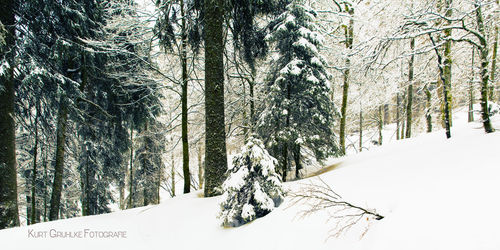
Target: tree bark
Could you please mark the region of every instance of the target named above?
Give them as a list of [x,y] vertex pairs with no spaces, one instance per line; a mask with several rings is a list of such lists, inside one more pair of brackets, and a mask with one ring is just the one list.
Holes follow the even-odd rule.
[[182,95],[181,99],[182,105],[182,135],[183,157],[183,165],[184,187],[184,193],[190,193],[190,185],[191,181],[189,165],[189,156],[188,133],[188,110],[187,105],[188,97],[187,99],[188,86],[187,63],[187,44],[186,23],[184,0],[180,0],[181,16],[182,16],[181,23],[181,54],[182,76]]
[[[451,138],[450,119],[450,113],[447,95],[448,97],[448,89],[446,84],[443,84],[444,114],[444,121],[446,133],[446,136],[448,139]],[[443,83],[445,82],[445,78],[443,66],[443,62],[442,57],[437,48],[434,40],[431,34],[429,34],[429,37],[434,47],[435,47],[434,50],[436,54],[438,62],[439,75],[440,79]]]
[[473,87],[474,77],[474,65],[475,49],[476,48],[472,47],[472,55],[471,74],[471,78],[469,84],[469,97],[468,118],[468,122],[473,122],[474,120],[473,104],[474,102],[474,91]]
[[48,221],[48,216],[47,212],[48,204],[47,198],[48,200],[48,189],[47,191],[48,182],[47,157],[47,153],[48,149],[45,149],[45,151],[43,146],[41,151],[43,156],[43,161],[42,163],[44,171],[43,184],[44,182],[43,199],[44,206],[43,209],[43,218],[44,222]]
[[250,133],[253,133],[255,124],[255,108],[254,89],[256,77],[256,70],[254,66],[251,70],[251,81],[249,82],[250,108]]
[[227,161],[224,107],[224,69],[223,54],[224,50],[223,33],[224,5],[224,0],[204,0],[205,14],[204,24],[205,30],[204,38],[205,44],[205,104],[206,114],[205,127],[206,131],[205,156],[205,186],[204,193],[205,197],[210,197],[219,194],[218,189],[222,184],[225,179],[225,173],[227,170]]
[[481,117],[483,122],[483,126],[486,133],[495,132],[491,124],[488,106],[488,86],[489,82],[488,65],[488,49],[482,12],[482,9],[479,3],[474,3],[476,9],[475,13],[479,32],[483,38],[480,38],[480,47],[479,49],[481,61],[481,67],[480,71],[481,81]]
[[33,162],[32,176],[31,185],[31,199],[32,197],[31,204],[31,224],[33,224],[37,223],[36,214],[36,187],[37,171],[38,149],[38,117],[39,115],[38,106],[37,104],[36,114],[34,124],[35,122],[35,141],[34,145]]
[[400,95],[401,94],[397,93],[396,100],[397,104],[396,105],[396,139],[399,140],[400,138]]
[[385,125],[389,124],[391,119],[389,109],[389,104],[384,104],[384,125]]
[[354,12],[354,8],[349,8],[346,3],[345,7],[350,16],[349,24],[345,27],[345,41],[346,47],[349,51],[346,57],[345,66],[346,68],[344,72],[344,79],[342,100],[341,113],[340,129],[339,134],[340,154],[345,156],[346,150],[345,140],[346,134],[346,119],[347,113],[348,91],[349,87],[350,65],[351,63],[349,53],[352,48],[353,44],[353,35],[354,17],[353,19]]
[[203,170],[204,168],[202,162],[202,146],[200,141],[199,145],[198,154],[198,171],[199,187],[200,191],[203,187]]
[[363,115],[361,101],[360,104],[359,121],[359,152],[362,152],[363,146]]
[[[444,60],[443,62],[444,86],[445,84],[447,89],[446,94],[447,102],[449,113],[448,121],[450,126],[454,125],[453,124],[452,113],[453,102],[452,95],[452,64],[451,51],[452,41],[450,40],[452,33],[452,29],[444,29],[444,37],[446,40],[444,46]],[[452,10],[452,0],[445,0],[445,17],[451,18],[453,13]],[[451,25],[451,20],[447,20],[447,25]]]
[[[490,80],[491,80],[490,91],[490,100],[494,100],[495,94],[495,87],[499,88],[499,90],[500,90],[499,86],[496,86],[495,78],[496,68],[496,62],[498,47],[498,26],[495,26],[494,33],[495,38],[494,41],[493,48],[491,73]],[[500,102],[500,96],[497,96],[497,97]],[[497,95],[499,94],[497,93],[496,93]]]
[[288,146],[286,142],[285,142],[282,149],[283,164],[282,165],[282,182],[286,182],[287,178],[288,160]]
[[406,131],[406,138],[410,138],[411,136],[412,117],[413,99],[413,92],[414,70],[414,54],[415,40],[413,37],[410,42],[410,46],[412,53],[409,63],[409,79],[408,91],[407,96],[408,94],[406,113],[407,117],[406,126],[407,124]]
[[301,149],[300,144],[296,144],[294,149],[294,153],[295,171],[295,176],[297,180],[300,179],[300,170],[302,169],[301,158]]
[[383,142],[383,137],[382,133],[383,125],[383,118],[382,111],[383,107],[381,104],[378,109],[378,130],[379,134],[378,145],[381,146]]
[[68,119],[68,102],[67,97],[63,94],[60,101],[59,106],[57,126],[56,133],[56,154],[53,185],[50,205],[49,220],[53,221],[59,219],[60,209],[60,204],[62,188],[62,182],[64,167],[65,148],[66,134],[66,130]]
[[9,64],[9,67],[3,76],[0,76],[0,86],[4,88],[0,90],[0,205],[0,229],[17,226],[19,225],[19,221],[17,195],[17,182],[15,142],[15,102],[14,69],[13,65],[14,61],[15,37],[15,17],[14,13],[15,5],[15,0],[2,0],[0,4],[0,22],[4,24],[7,31],[5,39],[5,47],[0,49],[0,58],[4,57]]
[[425,113],[426,117],[427,129],[427,133],[433,132],[432,131],[432,120],[431,99],[431,93],[428,87],[428,86],[425,87],[426,101],[426,111]]
[[133,208],[134,185],[133,170],[133,132],[134,124],[133,119],[131,119],[130,128],[130,160],[129,165],[130,163],[129,172],[129,201],[128,208]]
[[171,160],[171,197],[175,197],[176,193],[175,186],[175,170],[174,153],[172,149]]

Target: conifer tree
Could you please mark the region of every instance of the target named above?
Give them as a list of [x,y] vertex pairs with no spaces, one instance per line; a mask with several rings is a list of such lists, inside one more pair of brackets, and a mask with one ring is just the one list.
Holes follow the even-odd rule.
[[266,144],[274,157],[280,161],[282,178],[285,182],[287,175],[287,171],[293,158],[296,170],[302,169],[303,150],[311,150],[317,160],[321,160],[336,152],[336,148],[332,126],[336,112],[332,102],[329,98],[329,74],[326,69],[327,62],[320,54],[322,39],[314,23],[316,13],[300,1],[294,1],[287,5],[286,9],[271,25],[272,30],[268,40],[276,46],[278,54],[273,61],[265,90],[269,94],[264,98],[266,102],[258,126],[260,136],[266,139]]

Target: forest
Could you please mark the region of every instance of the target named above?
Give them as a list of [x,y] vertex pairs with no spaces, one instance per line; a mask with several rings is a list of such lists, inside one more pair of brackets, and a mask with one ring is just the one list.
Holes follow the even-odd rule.
[[[300,200],[314,198],[319,189],[304,189],[306,196],[287,192],[287,183],[311,177],[330,162],[376,149],[393,140],[398,142],[433,133],[451,141],[459,131],[459,109],[467,113],[467,121],[482,131],[477,137],[496,133],[493,118],[500,116],[500,86],[497,63],[500,4],[497,0],[96,0],[0,0],[0,230],[69,218],[103,214],[162,203],[167,199],[194,192],[205,198],[221,196],[219,217],[223,227],[238,227],[268,214],[291,197]],[[385,217],[375,211],[344,201],[328,186],[336,184],[323,182],[332,204],[357,209],[356,217],[372,216],[379,221]],[[342,232],[359,221],[349,221],[337,232]],[[328,208],[322,202],[308,212]]]

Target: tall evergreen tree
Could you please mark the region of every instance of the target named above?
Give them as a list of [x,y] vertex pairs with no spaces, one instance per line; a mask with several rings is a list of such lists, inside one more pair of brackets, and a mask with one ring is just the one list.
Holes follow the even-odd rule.
[[316,13],[300,1],[294,1],[287,5],[286,10],[273,22],[271,35],[268,37],[270,42],[275,44],[279,55],[273,60],[265,91],[269,94],[265,97],[266,102],[258,124],[260,136],[266,139],[266,144],[271,150],[273,156],[279,160],[281,167],[283,181],[285,181],[289,167],[293,158],[296,170],[302,169],[303,150],[311,150],[317,160],[321,160],[337,152],[332,127],[334,120],[335,109],[329,98],[329,74],[326,69],[326,62],[319,51],[323,40],[314,23]]
[[[149,60],[149,48],[143,44],[146,32],[139,22],[135,3],[125,1],[108,1],[103,7],[102,19],[107,20],[97,27],[103,33],[92,40],[87,40],[85,45],[90,47],[82,52],[84,60],[82,66],[82,80],[91,82],[84,91],[85,99],[79,105],[87,119],[80,124],[79,135],[82,142],[79,171],[81,176],[83,214],[87,215],[105,213],[110,211],[108,205],[114,201],[111,191],[112,183],[117,182],[123,189],[125,176],[124,167],[127,149],[134,151],[132,139],[128,139],[128,129],[133,133],[135,128],[138,132],[160,113],[161,109],[160,101],[161,95],[158,89],[158,82],[152,78],[151,68],[154,67]],[[150,147],[151,155],[161,154],[156,148]],[[136,189],[131,188],[130,204],[132,204]],[[133,188],[136,182],[131,181],[130,184]],[[130,173],[133,180],[134,171]]]

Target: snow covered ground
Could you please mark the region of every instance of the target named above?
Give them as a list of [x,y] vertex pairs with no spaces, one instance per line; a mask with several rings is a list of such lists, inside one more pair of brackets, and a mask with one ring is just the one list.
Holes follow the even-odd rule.
[[[237,249],[339,249],[343,250],[356,249],[405,250],[460,249],[500,249],[500,217],[496,215],[500,207],[500,132],[485,135],[480,122],[466,123],[467,115],[463,110],[455,113],[451,139],[446,140],[443,130],[405,140],[389,142],[380,147],[341,159],[340,167],[319,176],[347,201],[374,210],[386,217],[380,221],[363,219],[357,226],[336,238],[330,236],[335,226],[335,220],[330,220],[326,210],[304,218],[299,215],[305,205],[292,206],[289,197],[281,206],[265,217],[238,228],[221,228],[216,217],[220,197],[200,198],[199,192],[165,200],[163,204],[115,212],[110,214],[69,219],[0,231],[0,249],[72,249]],[[125,231],[126,238],[99,239],[90,237],[93,231]],[[289,189],[298,190],[302,184],[316,181],[317,176],[307,179],[285,184]],[[55,232],[76,234],[80,232],[84,238],[50,238]],[[494,117],[494,126],[500,131],[500,114]],[[37,235],[41,238],[32,238]]]

